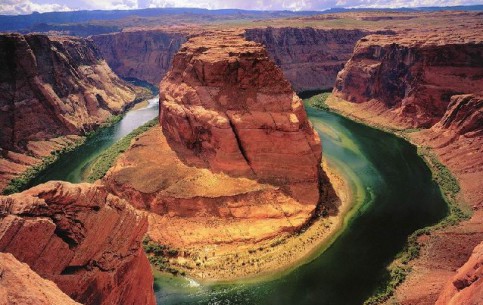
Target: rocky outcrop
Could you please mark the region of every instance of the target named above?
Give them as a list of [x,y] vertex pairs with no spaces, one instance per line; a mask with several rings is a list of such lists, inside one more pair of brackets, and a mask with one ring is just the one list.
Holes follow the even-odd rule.
[[471,256],[463,266],[457,270],[456,274],[443,290],[435,305],[472,305],[477,304],[483,300],[483,242],[476,246]]
[[181,46],[186,40],[187,33],[183,32],[175,32],[168,30],[134,30],[102,35],[91,36],[93,40],[108,63],[111,68],[120,76],[128,78],[134,78],[145,81],[157,85],[168,71],[171,65],[174,56]]
[[321,174],[321,145],[319,137],[309,122],[302,102],[292,90],[289,82],[285,80],[282,72],[269,58],[267,53],[260,44],[246,41],[239,34],[218,32],[195,36],[185,43],[174,59],[173,67],[160,84],[160,120],[164,133],[175,149],[179,146],[192,150],[208,168],[215,172],[223,172],[231,175],[248,177],[285,188],[290,195],[300,201],[315,206],[319,198],[319,178]]
[[[175,56],[173,66],[160,85],[161,123],[133,140],[129,149],[121,155],[103,179],[103,183],[114,194],[129,201],[135,206],[148,212],[149,226],[148,235],[152,242],[173,255],[162,258],[150,254],[156,266],[166,270],[184,273],[198,279],[227,280],[254,276],[272,272],[299,260],[334,232],[337,224],[337,210],[341,203],[321,168],[321,147],[320,140],[309,122],[303,105],[261,45],[244,39],[242,33],[226,32],[209,32],[191,38]],[[306,229],[312,230],[307,235],[299,234]],[[263,258],[254,260],[258,252]]]
[[19,262],[13,255],[6,253],[0,253],[0,304],[7,304],[44,305],[60,304],[71,305],[77,305],[81,304],[74,301],[64,293],[51,281],[44,279],[37,274],[26,264]]
[[136,98],[136,89],[120,79],[113,73],[91,41],[79,38],[59,37],[36,35],[2,34],[0,40],[0,190],[4,187],[7,181],[30,166],[39,162],[40,158],[50,155],[51,151],[70,145],[77,140],[73,135],[80,135],[97,127],[111,116],[120,112]]
[[456,135],[463,135],[466,137],[477,137],[483,135],[483,96],[477,96],[473,94],[469,94],[465,95],[456,95],[451,97],[451,100],[443,117],[432,129],[436,132],[439,131],[444,132],[447,130]]
[[292,85],[295,91],[299,92],[303,91],[329,89],[333,88],[337,74],[351,56],[356,42],[361,38],[371,33],[370,31],[356,30],[330,29],[329,30],[310,28],[311,27],[301,28],[292,27],[276,28],[268,27],[264,28],[247,29],[245,32],[246,39],[260,43],[264,45],[273,61],[283,70],[285,77]]
[[107,192],[104,187],[85,184],[74,185],[61,182],[49,182],[21,193],[8,196],[0,196],[0,251],[12,253],[19,261],[26,263],[39,275],[56,283],[61,290],[77,301],[84,304],[154,304],[154,297],[152,287],[153,279],[149,263],[141,247],[141,241],[147,229],[147,220],[125,201]]
[[353,56],[338,75],[334,91],[336,96],[353,103],[360,103],[371,102],[377,107],[386,109],[385,114],[404,127],[430,127],[439,121],[443,116],[449,104],[451,96],[456,95],[474,93],[482,93],[483,83],[483,40],[479,37],[465,37],[455,33],[448,33],[444,36],[411,33],[393,36],[381,35],[371,35],[360,40],[355,47]]

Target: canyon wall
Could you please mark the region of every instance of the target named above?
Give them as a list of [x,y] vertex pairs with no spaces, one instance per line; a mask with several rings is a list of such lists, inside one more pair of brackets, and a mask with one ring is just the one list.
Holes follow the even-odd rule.
[[37,274],[26,264],[20,262],[12,255],[8,253],[0,253],[0,304],[45,305],[59,304],[66,305],[80,305],[80,303],[75,302],[58,288],[56,284],[51,281],[44,279]]
[[285,77],[292,85],[294,90],[298,92],[310,90],[316,90],[329,89],[333,88],[337,74],[351,56],[354,46],[359,39],[371,33],[370,31],[333,29],[328,30],[311,28],[310,27],[302,28],[289,27],[279,28],[268,27],[264,28],[246,29],[245,36],[247,40],[258,42],[264,45],[273,61],[283,70]]
[[169,69],[172,63],[172,59],[181,46],[186,40],[187,33],[181,32],[172,32],[168,30],[133,30],[119,33],[91,36],[93,40],[108,63],[111,68],[120,76],[128,78],[134,78],[145,81],[157,85]]
[[75,135],[81,135],[94,129],[114,114],[118,114],[134,101],[139,90],[118,78],[108,66],[91,41],[79,38],[36,35],[2,34],[0,40],[0,190],[4,187],[9,180],[32,165],[37,164],[42,157],[50,155],[51,151],[61,149],[79,140]]
[[450,281],[446,285],[439,297],[435,305],[468,305],[479,304],[483,298],[483,241],[477,246],[475,247],[469,259],[462,267],[458,269],[456,273]]
[[[456,225],[442,228],[418,239],[421,247],[420,257],[410,262],[412,271],[401,286],[396,289],[393,297],[384,304],[398,303],[403,305],[422,304],[433,304],[439,299],[438,304],[471,304],[480,297],[481,283],[479,270],[472,274],[465,272],[481,263],[480,253],[470,259],[473,249],[483,239],[483,191],[480,186],[483,175],[483,70],[483,37],[480,24],[467,27],[447,28],[425,32],[413,31],[392,36],[372,35],[361,39],[356,46],[352,57],[338,75],[333,94],[327,101],[328,106],[346,115],[379,127],[399,130],[413,143],[421,147],[431,149],[429,155],[434,154],[441,163],[447,167],[456,178],[458,183],[453,182],[444,169],[430,157],[426,158],[443,176],[445,188],[449,190],[464,210],[472,209],[472,217]],[[468,259],[470,260],[455,277],[454,271],[462,266]]]
[[118,78],[107,65],[91,41],[77,38],[53,37],[42,35],[26,35],[6,34],[0,36],[0,123],[0,144],[4,149],[26,151],[28,141],[51,138],[58,135],[79,134],[83,131],[91,130],[113,114],[121,112],[124,106],[135,99],[135,93],[132,87]]
[[39,275],[56,283],[61,290],[75,300],[83,304],[154,304],[154,296],[152,288],[153,279],[150,266],[140,244],[147,229],[147,222],[145,217],[141,215],[125,201],[107,192],[104,187],[85,184],[73,184],[62,182],[49,182],[20,193],[8,196],[0,196],[0,251],[11,253],[20,261],[27,264]]
[[[337,75],[351,55],[356,42],[361,38],[373,32],[361,30],[323,29],[289,27],[285,28],[255,28],[245,30],[245,39],[264,44],[270,56],[283,71],[286,78],[297,92],[311,90],[332,89]],[[190,35],[187,30],[177,31],[167,29],[151,30],[136,29],[119,33],[91,36],[112,69],[118,74],[124,77],[131,77],[146,81],[152,84],[158,84],[168,71],[170,67],[175,54]],[[191,30],[192,33],[201,32],[198,30]]]
[[259,44],[245,40],[241,37],[232,33],[214,33],[191,37],[174,58],[173,67],[160,84],[160,121],[166,136],[175,145],[180,145],[194,151],[213,172],[222,172],[232,175],[256,178],[260,181],[286,187],[289,194],[303,202],[314,204],[318,203],[321,154],[320,139],[308,119],[302,102],[292,90],[290,84],[284,77],[283,73],[269,58],[264,48]]
[[402,34],[393,36],[381,35],[373,35],[363,38],[357,43],[352,56],[338,76],[335,84],[334,95],[350,102],[355,103],[371,102],[381,109],[386,109],[387,115],[392,116],[395,121],[405,127],[430,127],[439,121],[444,114],[453,95],[483,92],[483,42],[477,37],[467,37],[449,33],[447,37],[434,35],[435,36]]

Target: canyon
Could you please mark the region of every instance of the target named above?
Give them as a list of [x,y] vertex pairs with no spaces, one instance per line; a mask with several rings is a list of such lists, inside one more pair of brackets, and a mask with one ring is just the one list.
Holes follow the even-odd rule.
[[[349,29],[327,29],[288,27],[277,28],[267,27],[240,29],[247,40],[263,44],[274,62],[280,67],[296,92],[312,90],[327,90],[333,87],[337,74],[343,67],[345,63],[350,57],[354,46],[359,39],[369,34],[378,33],[388,33],[392,31],[385,31]],[[165,28],[161,27],[157,29],[146,29],[134,28],[118,33],[112,33],[100,35],[93,35],[92,38],[111,68],[119,75],[138,79],[157,85],[165,75],[169,69],[175,54],[190,35],[202,32],[200,28],[192,27]]]
[[82,136],[104,123],[113,115],[121,113],[137,99],[147,94],[146,90],[132,86],[115,75],[103,59],[92,41],[79,38],[73,38],[36,35],[2,34],[0,38],[0,147],[1,151],[0,168],[0,189],[4,189],[10,180],[31,167],[42,163],[42,159],[50,156],[53,151],[59,151],[82,141]]
[[[481,241],[483,237],[483,193],[481,189],[483,133],[483,38],[478,13],[457,12],[428,14],[371,12],[298,17],[238,25],[222,30],[220,25],[129,28],[117,33],[95,35],[88,39],[62,36],[0,34],[0,189],[10,180],[55,152],[81,142],[86,135],[149,94],[119,77],[160,84],[160,124],[133,139],[128,150],[122,152],[104,178],[92,185],[49,182],[18,194],[0,197],[0,250],[14,255],[0,253],[0,282],[25,288],[32,301],[48,304],[53,302],[93,304],[154,304],[152,267],[208,282],[265,276],[294,266],[327,242],[340,228],[350,200],[348,184],[325,163],[321,168],[322,148],[318,134],[307,117],[304,105],[294,92],[334,89],[326,105],[340,114],[402,136],[421,149],[430,151],[436,158],[424,156],[432,169],[446,166],[456,178],[459,186],[446,195],[472,217],[419,236],[420,256],[408,263],[412,270],[386,304],[473,304],[481,298]],[[0,300],[21,300],[21,290],[0,290]],[[24,276],[30,276],[39,287],[21,281]],[[427,26],[424,30],[412,29],[417,25]]]

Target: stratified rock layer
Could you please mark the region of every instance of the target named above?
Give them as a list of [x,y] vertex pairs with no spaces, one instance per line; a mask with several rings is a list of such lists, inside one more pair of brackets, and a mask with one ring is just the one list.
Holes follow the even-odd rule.
[[19,262],[12,254],[4,253],[0,253],[0,304],[13,305],[50,305],[54,304],[71,305],[77,305],[81,304],[74,301],[59,289],[55,283],[44,279],[37,274],[26,264]]
[[457,270],[456,274],[443,290],[435,305],[475,305],[480,303],[483,299],[483,242],[476,246],[471,256],[463,266]]
[[177,147],[187,148],[194,152],[207,167],[216,172],[223,172],[231,175],[255,178],[260,181],[283,187],[291,196],[304,203],[316,205],[319,198],[319,183],[321,155],[320,139],[309,122],[302,102],[292,90],[289,82],[285,80],[282,72],[269,58],[263,47],[257,43],[245,41],[239,34],[217,32],[195,36],[185,43],[174,59],[173,67],[161,83],[160,88],[161,113],[160,118],[163,131],[175,150],[182,152]]
[[107,192],[104,187],[85,184],[74,185],[61,182],[49,182],[21,193],[8,196],[0,196],[0,251],[12,253],[18,260],[27,264],[41,276],[56,283],[59,288],[75,300],[84,304],[154,304],[154,297],[152,287],[153,279],[149,263],[141,247],[141,241],[147,229],[147,220],[126,202]]
[[71,145],[79,139],[72,135],[81,135],[100,125],[111,116],[120,112],[137,97],[135,89],[120,79],[113,73],[91,41],[79,38],[36,35],[1,34],[0,40],[0,189],[3,189],[9,180],[30,166],[40,162],[40,158],[50,155],[51,151]]
[[335,29],[327,30],[311,28],[297,28],[293,27],[275,28],[270,27],[266,28],[248,29],[245,32],[246,39],[263,44],[266,48],[269,55],[282,70],[286,78],[297,92],[311,90],[331,89],[334,85],[337,74],[343,67],[352,54],[354,46],[359,39],[371,33],[368,31]]
[[170,68],[174,56],[186,39],[187,33],[175,32],[167,30],[149,30],[134,30],[117,33],[93,36],[92,38],[111,68],[119,75],[146,81],[152,84],[158,84]]
[[386,110],[386,115],[391,117],[394,121],[406,127],[430,127],[440,120],[444,114],[453,95],[476,93],[483,93],[483,42],[480,37],[460,37],[456,35],[441,38],[415,34],[401,34],[393,36],[381,35],[371,35],[360,40],[355,47],[353,56],[338,75],[334,91],[335,95],[350,102],[357,103],[371,102]]

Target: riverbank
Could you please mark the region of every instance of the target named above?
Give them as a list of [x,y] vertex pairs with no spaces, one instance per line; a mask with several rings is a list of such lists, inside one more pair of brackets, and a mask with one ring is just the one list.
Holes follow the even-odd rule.
[[122,110],[121,114],[112,115],[93,130],[85,133],[84,135],[69,135],[41,141],[30,142],[28,146],[29,150],[29,154],[23,154],[6,151],[1,151],[2,155],[0,159],[0,190],[4,195],[20,192],[34,185],[36,181],[48,171],[50,167],[56,163],[61,158],[79,149],[87,142],[94,138],[105,130],[119,123],[128,112],[137,110],[146,107],[145,99],[153,96],[145,89],[139,88],[137,98],[126,105]]
[[336,169],[325,164],[324,168],[329,172],[329,178],[323,178],[321,206],[314,212],[314,206],[299,203],[277,187],[250,179],[230,176],[205,169],[186,165],[172,149],[165,138],[160,127],[155,127],[136,138],[129,149],[121,155],[103,180],[113,193],[125,197],[137,208],[148,211],[150,225],[145,249],[153,264],[162,270],[177,274],[185,274],[200,281],[211,282],[220,282],[267,276],[306,261],[307,256],[320,248],[322,243],[329,241],[341,226],[351,204],[350,188]]
[[[353,192],[340,170],[330,167],[324,160],[323,168],[326,173],[331,186],[335,191],[336,197],[327,198],[323,204],[337,205],[337,213],[323,217],[315,217],[310,224],[298,232],[278,238],[265,240],[257,243],[240,244],[235,242],[232,246],[227,247],[221,252],[217,248],[217,255],[209,257],[204,264],[197,266],[191,270],[182,270],[187,276],[204,285],[237,282],[241,281],[245,283],[262,281],[281,277],[290,272],[301,265],[308,263],[330,246],[337,236],[343,229],[345,223],[351,216],[350,211],[355,210],[353,198]],[[171,264],[175,269],[182,268],[180,261],[172,260]],[[232,264],[228,256],[236,260],[236,264]],[[198,252],[202,252],[205,250],[203,246]],[[189,252],[197,252],[192,247]]]
[[[465,257],[469,257],[473,249],[483,237],[482,222],[482,216],[480,212],[481,196],[471,196],[475,189],[474,187],[465,187],[471,179],[464,175],[469,171],[458,168],[458,161],[453,162],[453,167],[450,171],[441,159],[446,155],[446,164],[452,157],[464,158],[464,154],[457,155],[461,147],[456,145],[452,148],[453,152],[448,158],[448,151],[433,143],[435,138],[441,138],[441,135],[431,134],[431,130],[409,129],[397,123],[385,109],[379,109],[377,105],[370,103],[356,104],[345,101],[335,97],[326,95],[322,98],[314,98],[314,105],[322,109],[327,109],[357,122],[395,135],[416,146],[419,154],[431,171],[449,208],[449,213],[443,220],[436,224],[416,231],[408,238],[408,242],[405,248],[389,266],[390,276],[386,285],[380,288],[377,293],[366,301],[366,305],[396,302],[403,304],[423,303],[434,304],[440,292],[455,270],[465,262]],[[454,259],[456,253],[462,258]],[[471,219],[472,208],[475,212]],[[463,200],[469,197],[473,200]],[[463,188],[459,189],[462,182]],[[447,137],[446,141],[452,140]]]

